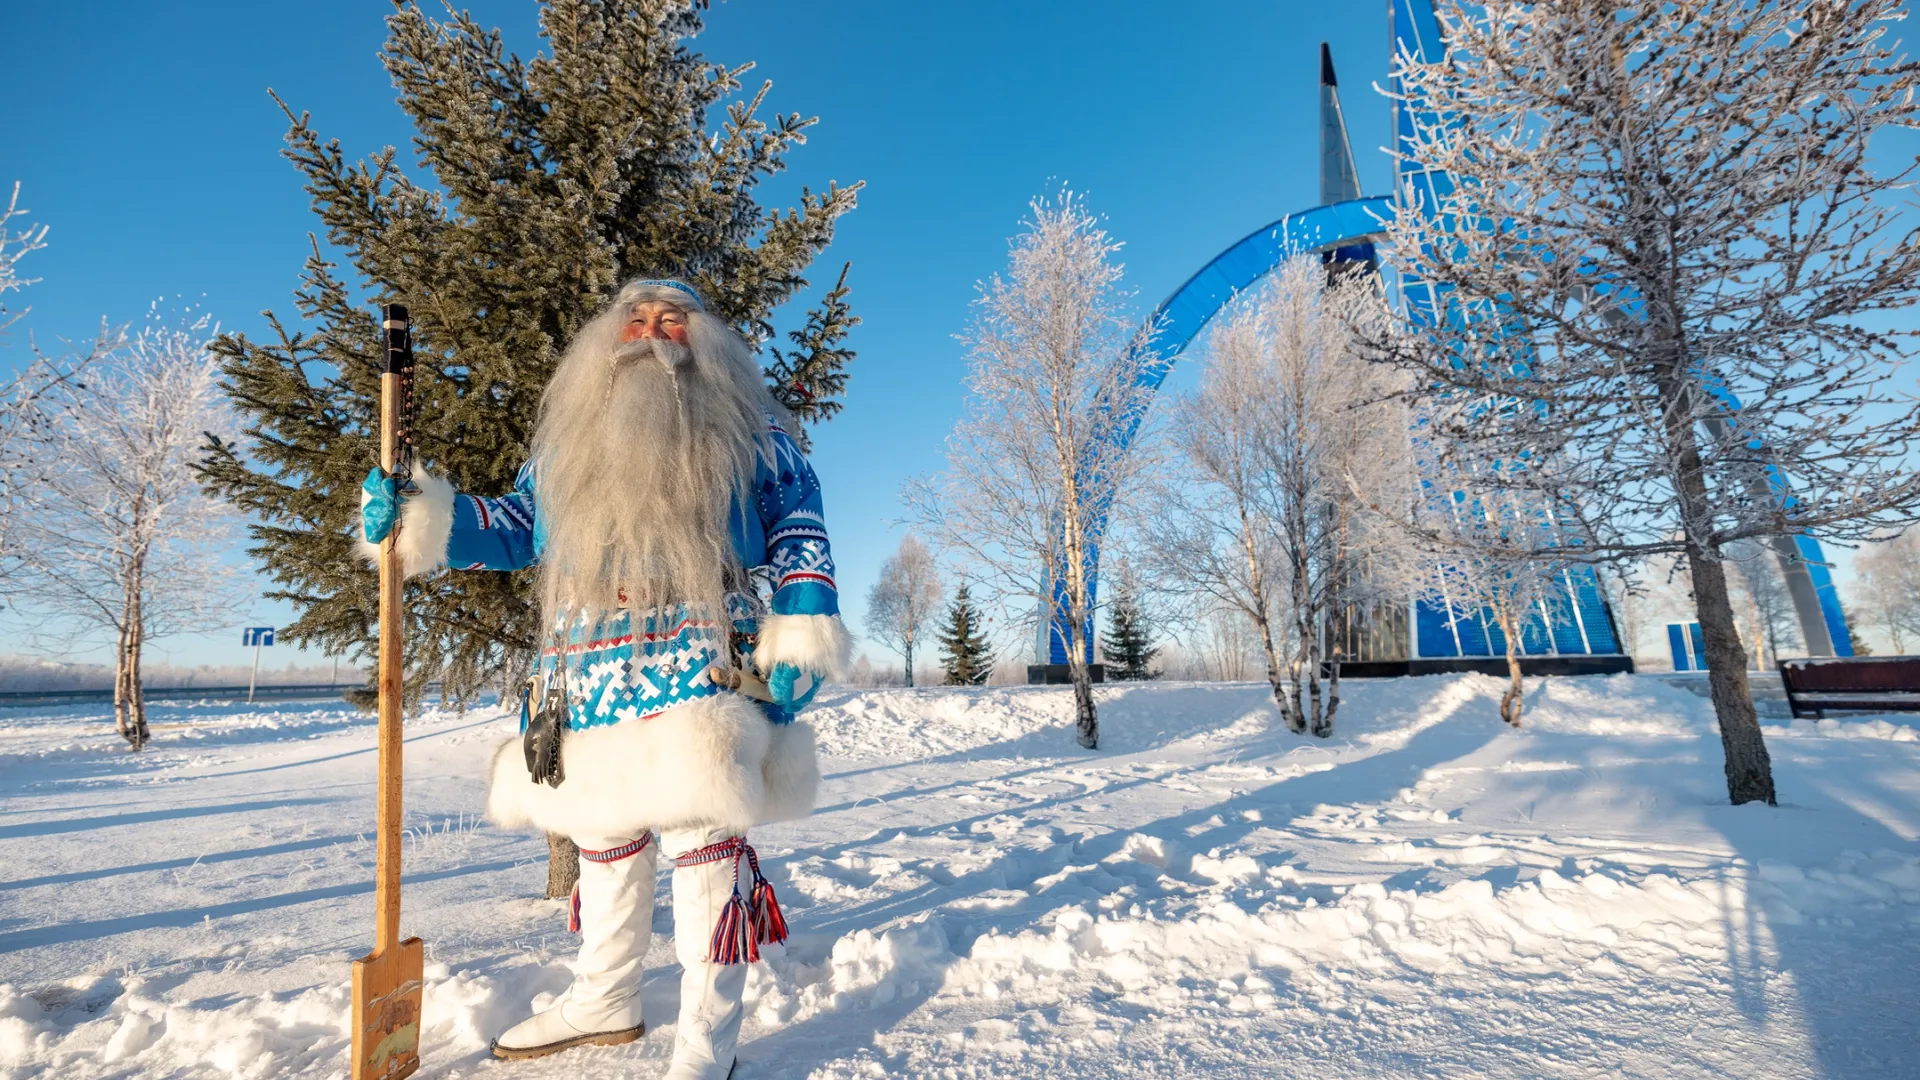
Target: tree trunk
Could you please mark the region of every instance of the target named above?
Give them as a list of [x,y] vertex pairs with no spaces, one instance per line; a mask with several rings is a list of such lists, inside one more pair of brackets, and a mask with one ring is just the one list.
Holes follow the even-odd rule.
[[1290,731],[1296,734],[1304,734],[1308,728],[1303,699],[1303,682],[1307,675],[1304,669],[1306,658],[1304,645],[1297,644],[1290,663],[1288,695],[1289,703],[1285,718]]
[[914,675],[913,642],[910,636],[906,639],[904,652],[905,668],[905,686],[911,689],[914,685]]
[[136,585],[133,595],[133,617],[130,628],[129,687],[132,723],[136,738],[135,749],[143,748],[150,738],[144,703],[142,662],[144,642],[144,609],[143,605],[144,575],[143,559],[136,566]]
[[[1098,745],[1098,728],[1087,657],[1090,645],[1086,628],[1088,617],[1083,603],[1070,603],[1071,619],[1068,662],[1070,678],[1074,693],[1076,726],[1076,742],[1085,749],[1094,750]],[[1083,579],[1072,581],[1070,586],[1078,597],[1085,598]],[[1071,580],[1079,575],[1070,575]]]
[[132,729],[129,722],[129,699],[126,680],[127,672],[125,661],[127,653],[127,606],[123,599],[121,625],[116,638],[113,692],[115,726],[122,738],[132,742]]
[[121,626],[117,636],[115,662],[115,713],[116,729],[134,751],[142,749],[149,738],[141,687],[140,661],[143,632],[143,612],[141,602],[142,580],[137,556],[127,570],[125,578]]
[[1070,615],[1068,665],[1075,698],[1076,742],[1083,748],[1094,751],[1098,745],[1098,728],[1088,663],[1091,596],[1087,578],[1085,544],[1077,515],[1080,505],[1071,463],[1062,463],[1068,465],[1063,470],[1063,506],[1067,508],[1063,549],[1066,555],[1067,610]]
[[[133,749],[142,749],[151,738],[144,707],[142,661],[144,641],[144,634],[142,624],[136,621],[131,633],[128,663],[129,670],[128,683],[131,725],[134,735]],[[136,600],[136,613],[140,613],[140,605]]]
[[1086,657],[1088,645],[1084,619],[1079,611],[1075,611],[1069,635],[1069,673],[1074,692],[1077,742],[1083,748],[1094,751],[1098,745],[1098,725],[1091,688],[1091,679]]
[[1315,634],[1311,632],[1311,615],[1303,612],[1305,616],[1299,624],[1301,660],[1299,679],[1304,680],[1308,703],[1305,717],[1308,731],[1316,736],[1320,734],[1324,723],[1321,684],[1319,643]]
[[1519,640],[1517,621],[1509,603],[1500,606],[1497,616],[1506,639],[1506,658],[1510,682],[1500,701],[1499,712],[1502,720],[1515,728],[1519,728],[1522,709],[1523,679],[1519,656]]
[[1687,544],[1688,563],[1694,587],[1697,615],[1701,627],[1709,685],[1721,734],[1730,801],[1736,805],[1759,800],[1775,806],[1776,800],[1769,755],[1750,695],[1745,654],[1737,630],[1720,555],[1689,540]]
[[1736,806],[1757,800],[1777,805],[1769,756],[1749,691],[1745,652],[1740,641],[1728,590],[1722,554],[1711,541],[1712,508],[1694,429],[1690,387],[1677,381],[1677,377],[1661,381],[1666,441],[1675,464],[1675,492],[1681,514],[1688,567],[1694,588],[1697,617],[1701,628],[1710,690],[1722,739],[1725,772],[1731,802]]
[[1286,679],[1268,621],[1262,616],[1258,621],[1268,681],[1275,701],[1289,730],[1299,730],[1286,691]]
[[1340,652],[1337,645],[1329,658],[1329,673],[1327,697],[1324,714],[1311,733],[1318,738],[1329,738],[1333,733],[1335,715],[1340,703],[1339,691],[1341,662]]
[[[1348,536],[1348,521],[1343,513],[1336,534],[1338,548],[1329,554],[1329,564],[1327,568],[1326,600],[1313,620],[1316,626],[1315,639],[1327,657],[1328,675],[1327,698],[1323,714],[1317,713],[1312,735],[1321,738],[1328,738],[1333,734],[1335,717],[1340,704],[1339,690],[1342,655],[1342,642],[1328,642],[1331,619],[1341,608],[1347,594],[1347,584],[1350,579],[1347,542]],[[1337,508],[1330,508],[1329,513],[1338,513]]]
[[1291,693],[1293,715],[1288,718],[1290,730],[1298,735],[1308,730],[1310,721],[1303,698],[1304,683],[1312,686],[1312,700],[1317,707],[1318,699],[1318,674],[1305,612],[1308,603],[1307,576],[1304,561],[1300,553],[1292,554],[1293,572],[1293,590],[1291,598],[1295,640]]
[[1264,577],[1252,537],[1252,528],[1243,506],[1240,510],[1240,542],[1248,570],[1248,578],[1253,604],[1249,613],[1258,628],[1269,685],[1284,722],[1290,730],[1300,730],[1284,689],[1285,680],[1277,647],[1274,642]]
[[549,856],[547,871],[546,894],[549,898],[569,897],[578,881],[579,871],[578,849],[571,839],[557,834],[548,834]]

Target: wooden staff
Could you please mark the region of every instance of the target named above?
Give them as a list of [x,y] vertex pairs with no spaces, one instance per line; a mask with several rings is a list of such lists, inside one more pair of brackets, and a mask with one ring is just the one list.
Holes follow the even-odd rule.
[[[375,943],[372,953],[352,963],[352,1080],[401,1080],[417,1071],[423,979],[423,944],[418,937],[399,940],[402,786],[403,573],[396,543],[400,528],[397,521],[380,546],[378,628],[378,760],[376,816]],[[413,357],[407,308],[391,303],[383,309],[384,355],[381,377],[380,466],[404,486],[410,479]]]

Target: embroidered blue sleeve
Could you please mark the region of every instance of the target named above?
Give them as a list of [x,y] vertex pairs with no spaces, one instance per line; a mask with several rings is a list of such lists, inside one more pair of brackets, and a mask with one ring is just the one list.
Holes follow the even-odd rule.
[[839,614],[830,544],[824,522],[820,486],[814,471],[786,432],[776,427],[772,436],[776,456],[770,468],[761,475],[757,503],[766,534],[767,562],[773,573],[774,591],[770,604],[773,614]]
[[512,493],[495,498],[458,494],[454,499],[452,528],[447,555],[449,567],[461,569],[516,570],[530,565],[536,560],[538,527],[531,478],[531,468],[529,464],[520,468]]

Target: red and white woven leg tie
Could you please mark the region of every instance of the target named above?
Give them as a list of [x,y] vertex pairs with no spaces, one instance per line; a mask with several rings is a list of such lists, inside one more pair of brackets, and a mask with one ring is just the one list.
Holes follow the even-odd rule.
[[[640,838],[610,849],[596,850],[580,848],[579,853],[582,859],[601,864],[610,864],[633,856],[646,849],[653,840],[651,833],[643,833]],[[581,902],[579,886],[577,881],[572,891],[569,909],[568,930],[575,933],[581,932],[580,910]]]
[[[770,884],[761,872],[755,851],[742,837],[732,837],[673,858],[676,869],[689,868],[730,860],[734,867],[734,886],[731,896],[724,906],[711,938],[707,958],[710,963],[730,964],[759,961],[759,945],[785,942],[788,929]],[[744,857],[752,873],[750,899],[744,901],[738,888],[739,862]]]

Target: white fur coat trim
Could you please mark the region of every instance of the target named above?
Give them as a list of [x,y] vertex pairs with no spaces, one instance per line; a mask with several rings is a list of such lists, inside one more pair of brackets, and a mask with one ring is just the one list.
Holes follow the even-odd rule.
[[757,705],[736,694],[718,694],[677,705],[656,717],[567,732],[560,746],[565,780],[557,788],[530,780],[520,737],[506,741],[494,752],[489,769],[487,815],[497,825],[508,828],[532,827],[570,837],[638,836],[641,831],[701,826],[741,829],[759,823],[803,817],[812,812],[819,776],[813,729],[804,723],[773,725]]
[[[451,485],[420,468],[415,468],[412,482],[420,491],[403,499],[396,543],[401,556],[403,576],[409,578],[434,570],[445,563],[453,525],[453,503],[455,492]],[[380,545],[367,542],[356,525],[356,544],[362,558],[372,565],[378,566]]]
[[825,680],[836,680],[843,677],[850,662],[852,644],[850,635],[838,615],[787,615],[769,614],[761,617],[752,656],[755,667],[765,675],[776,663],[788,663]]

